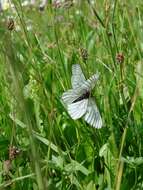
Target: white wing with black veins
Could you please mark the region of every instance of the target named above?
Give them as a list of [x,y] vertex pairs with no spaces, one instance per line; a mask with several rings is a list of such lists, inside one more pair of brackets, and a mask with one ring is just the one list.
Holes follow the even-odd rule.
[[76,89],[71,89],[63,93],[62,97],[62,101],[65,102],[63,103],[67,105],[72,103],[73,102],[85,93],[85,90],[83,89],[78,88]]
[[67,110],[72,119],[76,120],[84,116],[84,119],[87,123],[96,128],[101,128],[102,126],[102,119],[98,109],[95,102],[93,98],[89,97],[90,98],[82,96],[85,94],[90,94],[91,91],[94,87],[99,77],[99,75],[98,73],[93,75],[87,80],[86,80],[84,75],[79,64],[74,64],[72,67],[72,76],[71,80],[72,86],[73,89],[68,90],[68,91],[63,93],[62,98],[63,103],[66,104],[67,108]]
[[98,72],[97,74],[92,75],[88,80],[84,81],[80,88],[83,89],[88,90],[86,91],[91,91],[94,87],[96,83],[97,79],[98,81],[99,76]]
[[102,126],[102,119],[98,109],[95,102],[93,98],[89,98],[88,103],[87,110],[85,115],[84,118],[87,123],[96,128],[101,128]]
[[72,119],[76,120],[77,119],[81,118],[86,112],[88,104],[88,99],[84,99],[75,103],[69,104],[68,107],[68,112]]
[[84,75],[79,64],[76,64],[72,65],[72,75],[71,80],[72,88],[75,89],[81,86],[86,80]]

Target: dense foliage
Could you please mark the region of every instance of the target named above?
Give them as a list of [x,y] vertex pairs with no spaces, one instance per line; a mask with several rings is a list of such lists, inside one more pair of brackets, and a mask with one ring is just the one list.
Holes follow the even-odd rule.
[[[143,53],[143,4],[142,0],[135,1],[133,0],[126,1],[122,0],[99,0],[93,1],[87,0],[49,1],[44,10],[38,10],[37,6],[27,6],[23,7],[20,0],[13,0],[14,7],[10,7],[4,11],[0,13],[0,126],[0,189],[8,189],[17,190],[21,189],[30,190],[60,189],[67,190],[103,190],[108,189],[125,190],[129,189],[134,190],[143,189],[143,71],[143,63],[142,59]],[[94,96],[102,117],[104,127],[98,130],[91,127],[82,119],[75,121],[69,116],[61,101],[61,96],[64,91],[71,88],[71,68],[73,63],[80,63],[84,73],[87,78],[98,71],[100,74],[100,78],[93,92]]]

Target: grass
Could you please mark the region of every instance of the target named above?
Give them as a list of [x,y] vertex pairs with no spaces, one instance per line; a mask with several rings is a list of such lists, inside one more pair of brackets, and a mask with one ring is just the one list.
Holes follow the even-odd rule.
[[[122,190],[126,189],[139,190],[143,188],[143,142],[142,138],[143,132],[143,86],[142,61],[143,47],[142,24],[143,16],[142,1],[138,0],[135,5],[134,0],[125,1],[119,0],[97,1],[94,4],[90,1],[75,1],[72,6],[67,6],[71,3],[62,3],[60,7],[56,8],[50,2],[45,10],[42,13],[35,8],[27,7],[22,7],[20,1],[13,0],[16,12],[10,8],[1,13],[0,22],[0,63],[0,129],[1,133],[0,142],[0,189],[6,189],[17,190],[21,189],[36,190],[54,189],[73,190],[96,190],[109,189]],[[103,120],[104,126],[101,130],[92,128],[82,119],[76,121],[72,120],[63,106],[60,99],[63,92],[71,87],[71,67],[75,62],[80,64],[87,78],[98,71],[100,72],[100,78],[93,92]],[[14,24],[9,18],[13,20],[15,25],[14,29],[9,27]]]

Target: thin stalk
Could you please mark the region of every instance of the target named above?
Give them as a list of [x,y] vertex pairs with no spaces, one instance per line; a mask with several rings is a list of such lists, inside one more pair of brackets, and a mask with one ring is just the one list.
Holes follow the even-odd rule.
[[130,116],[134,108],[135,104],[138,94],[138,85],[135,90],[134,94],[132,98],[132,104],[131,104],[127,119],[125,126],[125,127],[122,137],[120,149],[118,160],[117,167],[117,171],[115,181],[115,190],[119,190],[120,188],[122,177],[123,170],[124,166],[124,164],[121,159],[124,146],[127,133],[128,125],[130,120]]
[[118,53],[119,51],[116,38],[115,32],[114,21],[115,13],[117,5],[117,1],[119,0],[115,0],[113,11],[112,20],[112,30],[115,44],[115,45]]
[[116,69],[116,65],[115,58],[113,51],[113,50],[110,38],[108,32],[108,30],[104,23],[100,17],[96,10],[91,4],[89,0],[87,0],[87,1],[93,12],[95,16],[98,20],[101,25],[105,30],[105,32],[108,42],[107,42],[110,48],[110,52],[111,52],[112,59],[114,66],[114,71]]
[[8,69],[10,73],[12,78],[12,82],[15,94],[15,99],[17,103],[17,106],[19,110],[19,114],[21,112],[23,115],[24,121],[27,127],[28,137],[29,137],[29,141],[31,148],[31,154],[35,169],[36,178],[37,178],[38,189],[41,190],[45,190],[44,186],[43,179],[40,166],[38,156],[39,158],[38,152],[36,147],[35,139],[33,135],[32,128],[32,124],[29,109],[27,108],[29,108],[24,98],[23,93],[23,79],[21,74],[19,70],[19,66],[17,65],[18,61],[14,50],[14,46],[13,46],[10,33],[6,33],[5,35],[4,44],[4,49],[3,47],[6,56],[7,64],[7,69]]

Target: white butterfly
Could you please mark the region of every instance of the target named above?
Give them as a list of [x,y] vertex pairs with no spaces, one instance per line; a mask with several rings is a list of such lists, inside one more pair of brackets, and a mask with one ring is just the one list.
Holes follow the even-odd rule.
[[72,89],[68,90],[68,91],[63,93],[62,98],[62,100],[67,107],[68,112],[72,119],[76,120],[84,116],[84,119],[87,123],[96,128],[101,128],[102,126],[102,119],[100,115],[99,111],[94,100],[90,95],[91,95],[91,90],[94,88],[95,84],[99,77],[99,74],[95,74],[91,76],[88,80],[86,80],[84,75],[79,64],[75,64],[73,65],[72,66],[72,75],[71,79]]

